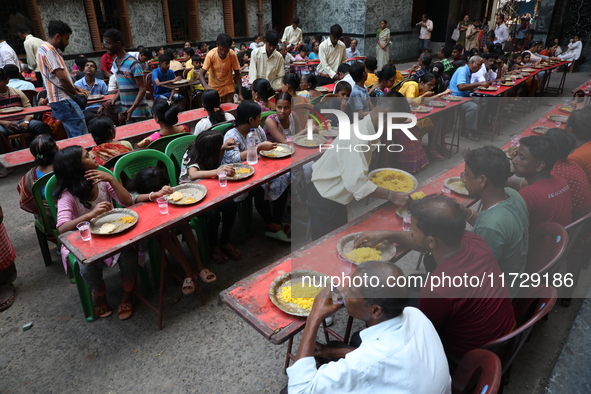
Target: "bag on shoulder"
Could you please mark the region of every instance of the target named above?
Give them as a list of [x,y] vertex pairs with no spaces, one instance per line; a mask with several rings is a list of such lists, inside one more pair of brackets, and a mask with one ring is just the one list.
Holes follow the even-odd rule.
[[451,38],[453,41],[457,41],[460,37],[459,22],[457,26],[454,30],[451,36]]

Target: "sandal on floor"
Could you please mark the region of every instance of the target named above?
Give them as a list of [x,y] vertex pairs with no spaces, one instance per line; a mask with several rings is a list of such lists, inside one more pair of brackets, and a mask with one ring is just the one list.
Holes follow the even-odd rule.
[[0,311],[3,311],[9,308],[14,303],[15,295],[15,289],[13,285],[11,284],[12,285],[2,286],[0,289]]
[[435,150],[429,152],[429,156],[434,160],[437,161],[441,161],[445,160],[445,158]]
[[130,318],[134,312],[133,305],[131,302],[122,302],[118,307],[118,315],[120,319],[121,320],[125,320]]
[[211,283],[215,281],[216,281],[217,278],[215,274],[209,270],[208,269],[204,269],[199,272],[200,279],[201,278],[204,283]]
[[291,238],[282,230],[280,230],[276,232],[272,232],[270,231],[264,233],[268,237],[285,242],[290,243],[291,243]]
[[480,141],[480,138],[477,137],[470,133],[462,133],[462,136],[472,141]]
[[104,305],[94,306],[94,310],[95,314],[98,318],[103,318],[110,317],[112,314],[112,309],[109,304],[102,304]]
[[182,289],[183,294],[188,295],[193,294],[195,291],[195,285],[192,278],[188,277],[184,279]]

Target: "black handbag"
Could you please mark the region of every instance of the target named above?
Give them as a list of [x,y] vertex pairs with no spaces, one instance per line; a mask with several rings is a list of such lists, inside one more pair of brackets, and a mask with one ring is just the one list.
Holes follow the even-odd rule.
[[76,94],[74,95],[65,89],[60,86],[56,84],[50,79],[46,76],[46,80],[50,82],[59,89],[63,91],[65,93],[74,101],[75,101],[82,111],[86,110],[87,102],[88,98],[86,94]]

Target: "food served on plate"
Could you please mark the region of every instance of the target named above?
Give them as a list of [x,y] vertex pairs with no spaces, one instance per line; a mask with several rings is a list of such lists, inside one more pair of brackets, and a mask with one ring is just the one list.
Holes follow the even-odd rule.
[[100,227],[99,232],[101,234],[109,234],[116,230],[117,228],[117,226],[115,224],[111,223],[105,223]]
[[363,247],[354,249],[350,252],[344,254],[344,257],[356,263],[362,263],[368,261],[380,261],[382,257],[382,252],[377,249],[369,247]]
[[419,106],[415,108],[418,113],[426,113],[431,111],[432,109],[432,108],[424,106]]
[[468,195],[468,192],[463,181],[458,177],[453,177],[446,180],[445,183],[449,189],[459,194],[466,195]]
[[251,172],[250,168],[244,167],[243,168],[239,168],[234,171],[238,174],[249,174]]
[[559,107],[560,110],[564,112],[571,113],[573,112],[573,108],[568,106],[563,106]]
[[196,202],[198,201],[193,198],[193,197],[190,197],[186,198],[183,202],[183,204],[191,204]]
[[183,199],[183,197],[184,197],[182,193],[177,191],[173,193],[168,196],[168,200],[175,202],[177,202]]
[[546,134],[546,132],[550,129],[547,127],[537,126],[532,128],[532,131],[538,134]]
[[425,197],[426,197],[426,195],[425,193],[421,191],[422,192],[416,192],[410,195],[410,198],[413,200],[419,200]]
[[[289,284],[281,288],[278,294],[278,298],[284,303],[293,304],[300,308],[307,310],[311,310],[315,298],[322,289],[314,286],[304,286],[302,282],[294,284]],[[293,297],[294,294],[300,297]]]
[[134,223],[136,219],[132,216],[128,215],[129,216],[124,216],[118,219],[118,222],[126,224]]
[[374,174],[370,179],[373,183],[382,188],[394,191],[401,192],[406,192],[410,191],[414,188],[415,184],[413,179],[409,176],[400,171],[392,170],[383,170]]
[[447,101],[458,102],[456,101],[461,101],[461,98],[457,96],[449,95],[443,95],[445,96],[441,96],[441,98]]

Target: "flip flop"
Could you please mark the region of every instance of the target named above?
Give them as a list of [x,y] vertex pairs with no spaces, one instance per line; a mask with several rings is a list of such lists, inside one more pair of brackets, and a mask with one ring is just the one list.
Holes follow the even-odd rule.
[[122,302],[118,307],[118,315],[120,319],[121,320],[125,320],[130,318],[134,312],[133,305],[131,302]]
[[183,283],[182,290],[183,294],[188,295],[193,294],[195,291],[195,285],[192,279],[193,278],[188,277],[186,278],[185,278]]
[[[215,281],[216,281],[217,278],[215,274],[209,270],[208,269],[204,269],[199,272],[199,275],[203,282],[207,283],[211,283]],[[210,277],[214,276],[213,277],[213,278]]]
[[94,311],[95,313],[98,318],[104,318],[108,317],[112,315],[112,309],[109,304],[103,304],[105,305],[94,306]]
[[232,245],[229,246],[231,247],[223,247],[225,246],[220,247],[223,251],[227,253],[233,260],[237,260],[241,258],[242,258],[242,254],[240,250],[236,248]]
[[282,242],[291,243],[291,238],[288,237],[283,230],[280,230],[276,232],[269,232],[271,231],[265,232],[266,236],[274,239],[282,241]]
[[15,295],[15,290],[13,285],[12,284],[10,285],[4,286],[0,288],[0,311],[3,311],[9,308],[14,303]]

